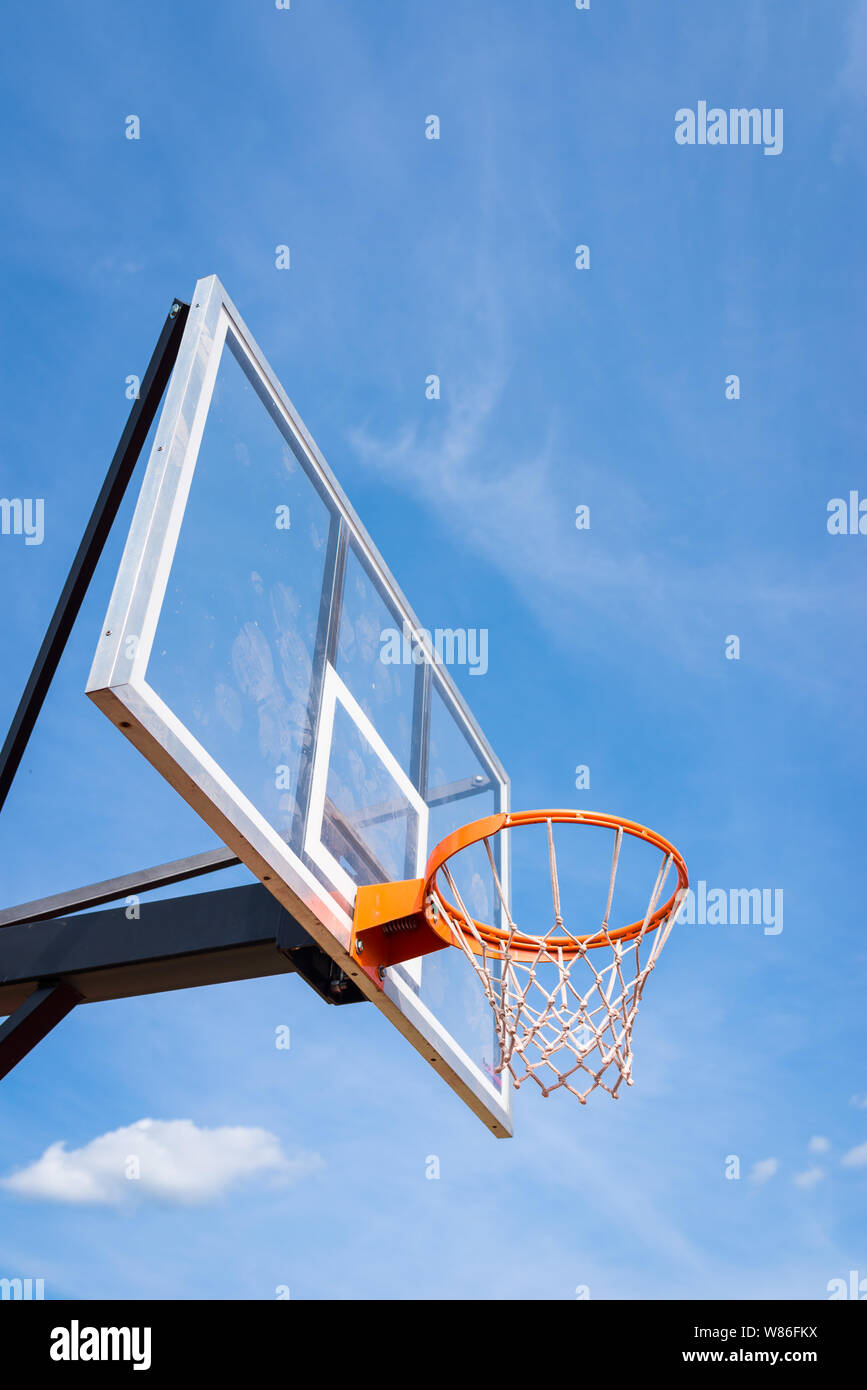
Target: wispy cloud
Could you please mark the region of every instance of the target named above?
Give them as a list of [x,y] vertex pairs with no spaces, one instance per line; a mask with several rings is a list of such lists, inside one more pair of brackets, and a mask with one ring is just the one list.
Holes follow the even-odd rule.
[[64,1140],[50,1145],[38,1160],[0,1181],[6,1191],[23,1197],[68,1204],[118,1206],[134,1198],[149,1197],[186,1205],[197,1205],[218,1199],[233,1185],[264,1173],[283,1182],[304,1177],[321,1165],[317,1155],[308,1154],[288,1160],[277,1137],[262,1129],[241,1126],[204,1129],[188,1120],[160,1121],[145,1119],[97,1137],[79,1149],[67,1150]]
[[793,1182],[795,1186],[807,1190],[811,1189],[819,1183],[825,1176],[825,1171],[815,1165],[793,1176]]
[[[498,571],[541,625],[555,635],[571,629],[577,592],[584,610],[605,614],[606,629],[617,624],[654,642],[664,635],[667,651],[688,669],[704,663],[703,631],[718,636],[723,614],[744,603],[767,628],[758,660],[774,674],[831,692],[829,677],[793,662],[790,644],[779,648],[779,625],[797,614],[834,613],[839,606],[839,579],[821,568],[781,567],[777,553],[747,552],[734,565],[711,549],[691,550],[683,542],[683,517],[664,490],[647,486],[631,472],[579,452],[562,438],[553,410],[529,420],[530,404],[515,428],[514,401],[522,387],[510,362],[514,351],[502,287],[481,267],[456,302],[443,355],[453,364],[440,401],[422,424],[416,419],[382,433],[363,422],[349,432],[349,442],[370,476],[417,499],[463,548]],[[591,528],[575,529],[575,506],[591,505]],[[681,624],[670,622],[674,610],[686,616]]]
[[768,1181],[775,1176],[779,1169],[780,1163],[778,1159],[774,1157],[769,1157],[758,1161],[754,1164],[750,1173],[751,1180],[757,1183],[763,1183]]
[[[574,595],[579,588],[584,603],[597,607],[615,600],[614,613],[632,619],[635,607],[664,614],[667,589],[663,554],[643,553],[631,540],[652,509],[627,480],[606,474],[591,461],[562,456],[553,423],[539,422],[533,445],[515,445],[508,455],[500,445],[501,421],[497,418],[510,386],[510,373],[500,354],[479,348],[476,369],[471,367],[449,391],[442,426],[403,425],[389,437],[379,437],[363,425],[350,433],[350,441],[364,466],[376,477],[419,498],[462,545],[502,573],[536,618],[555,632],[574,607]],[[574,522],[575,505],[588,502],[593,495],[603,496],[612,527],[603,546],[596,541],[594,529],[577,533]]]
[[867,1142],[851,1149],[844,1154],[841,1161],[843,1166],[848,1167],[863,1167],[867,1166]]
[[828,1152],[831,1147],[830,1139],[818,1135],[811,1137],[808,1146],[808,1152],[812,1154],[818,1154]]
[[837,159],[853,156],[863,162],[864,156],[863,129],[862,117],[867,99],[867,0],[858,0],[850,15],[846,35],[845,56],[837,75],[836,87],[844,107],[844,115],[834,152]]

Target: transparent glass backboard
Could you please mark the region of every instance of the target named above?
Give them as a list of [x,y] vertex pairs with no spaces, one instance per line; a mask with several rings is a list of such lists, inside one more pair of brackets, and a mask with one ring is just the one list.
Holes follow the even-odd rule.
[[348,953],[354,895],[358,884],[420,876],[432,846],[459,825],[508,806],[508,780],[402,595],[217,279],[198,283],[89,681],[87,692],[299,921],[497,1134],[511,1133],[509,1085],[497,1075],[493,1016],[459,950],[445,950],[389,970],[381,992],[358,971]]

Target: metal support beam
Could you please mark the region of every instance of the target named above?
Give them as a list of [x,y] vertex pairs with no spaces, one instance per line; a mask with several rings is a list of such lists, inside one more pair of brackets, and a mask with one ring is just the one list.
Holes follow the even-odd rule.
[[329,1004],[363,1002],[364,996],[262,884],[256,884],[141,903],[138,917],[129,918],[124,907],[8,927],[0,933],[0,1016],[17,1010],[47,978],[73,986],[82,1004],[297,971]]
[[37,987],[33,992],[0,1027],[0,1080],[4,1077],[80,1002],[81,996],[75,988],[65,983],[55,983]]
[[0,809],[4,803],[43,704],[142,448],[154,419],[176,359],[189,308],[184,302],[174,300],[142,382],[139,397],[133,404],[128,419],[10,728],[0,755]]
[[239,865],[241,861],[234,853],[224,847],[216,849],[62,893],[0,911],[0,928],[48,920],[148,891],[184,881],[225,868]]

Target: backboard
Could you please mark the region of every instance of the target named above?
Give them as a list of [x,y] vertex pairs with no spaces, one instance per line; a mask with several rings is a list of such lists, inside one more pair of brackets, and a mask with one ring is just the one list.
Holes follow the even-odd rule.
[[[388,969],[383,990],[372,985],[348,953],[357,885],[422,875],[430,848],[463,823],[508,808],[508,779],[454,684],[442,657],[443,649],[419,623],[217,277],[198,281],[91,672],[86,692],[487,1125],[499,1137],[512,1133],[508,1075],[499,1076],[493,1016],[458,950],[447,950]],[[502,836],[500,876],[508,889],[507,837]]]

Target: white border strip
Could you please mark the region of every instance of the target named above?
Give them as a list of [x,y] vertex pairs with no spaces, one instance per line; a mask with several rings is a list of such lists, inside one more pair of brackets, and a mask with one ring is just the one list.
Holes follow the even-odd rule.
[[352,721],[415,812],[418,820],[418,835],[416,840],[415,877],[420,877],[426,864],[429,808],[332,665],[326,662],[318,739],[314,759],[311,795],[305,837],[305,850],[349,902],[354,902],[357,885],[322,842],[328,772],[330,767],[336,707],[338,700],[349,715]]

